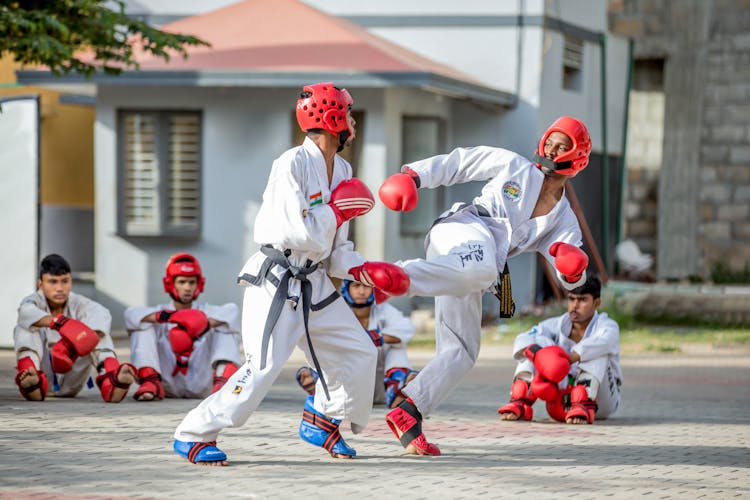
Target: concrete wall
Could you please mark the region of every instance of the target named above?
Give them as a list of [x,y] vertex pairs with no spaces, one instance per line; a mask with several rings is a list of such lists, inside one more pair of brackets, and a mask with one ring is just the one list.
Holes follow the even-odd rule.
[[685,1],[659,2],[637,0],[632,2],[610,1],[610,20],[613,30],[635,39],[635,59],[660,59],[664,61],[664,127],[663,154],[659,174],[657,243],[657,275],[662,278],[683,278],[693,275],[708,277],[717,264],[727,265],[734,272],[740,272],[750,264],[750,204],[750,109],[747,104],[750,93],[750,73],[747,69],[750,58],[748,2],[739,0]]
[[[164,301],[160,280],[166,260],[175,251],[189,251],[200,259],[207,277],[205,299],[211,302],[241,302],[241,289],[235,285],[235,278],[243,263],[258,248],[253,239],[253,225],[273,159],[292,145],[294,123],[291,105],[296,98],[296,89],[197,89],[105,86],[99,89],[96,128],[97,203],[96,234],[96,281],[100,299],[112,308],[115,322],[121,321],[121,313],[125,306]],[[203,229],[199,240],[123,237],[117,234],[116,131],[117,109],[179,109],[202,110],[203,116]],[[433,115],[451,121],[451,100],[424,91],[399,89],[383,90],[350,89],[355,99],[355,110],[364,110],[365,118],[357,139],[362,142],[358,174],[373,189],[400,167],[401,135],[401,117],[406,114]],[[373,260],[393,260],[422,254],[421,241],[399,238],[396,215],[379,205],[355,226],[357,248],[367,258]]]
[[[305,0],[308,4],[358,24],[378,35],[425,56],[460,70],[480,82],[519,95],[515,108],[481,120],[482,138],[465,136],[451,144],[467,146],[479,144],[499,145],[531,156],[541,133],[560,115],[573,115],[583,120],[589,128],[595,153],[613,158],[617,165],[622,151],[627,69],[627,42],[623,37],[606,35],[606,72],[603,83],[601,35],[607,33],[607,4],[598,1],[516,2],[479,1],[461,4],[445,1],[429,1],[399,2],[394,0],[372,3],[350,2],[343,0]],[[607,174],[600,172],[597,176],[582,174],[577,181],[583,191],[597,193],[598,204],[587,208],[587,217],[597,221],[596,233],[610,272],[614,269],[611,256],[618,237],[619,204],[621,196],[619,167],[610,164]],[[584,39],[583,86],[577,91],[564,90],[562,83],[564,33]],[[611,205],[607,221],[602,216],[605,202]],[[606,84],[606,105],[601,105]],[[533,275],[534,270],[527,270],[526,275]]]

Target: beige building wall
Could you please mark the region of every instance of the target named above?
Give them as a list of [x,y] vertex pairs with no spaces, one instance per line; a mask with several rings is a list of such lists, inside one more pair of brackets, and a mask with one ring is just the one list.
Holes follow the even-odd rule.
[[48,88],[17,85],[14,71],[19,67],[10,57],[0,58],[0,96],[27,95],[40,95],[40,198],[41,210],[40,239],[40,258],[49,253],[59,253],[68,259],[75,272],[93,272],[93,222],[94,196],[93,133],[95,114],[94,105],[68,104],[60,101],[65,95]]

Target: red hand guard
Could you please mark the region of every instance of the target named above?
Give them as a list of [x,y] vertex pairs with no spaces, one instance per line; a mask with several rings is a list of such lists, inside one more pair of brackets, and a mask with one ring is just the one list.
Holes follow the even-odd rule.
[[350,219],[363,215],[370,211],[373,207],[375,202],[372,193],[364,183],[358,179],[352,178],[341,182],[337,186],[331,193],[331,199],[329,206],[333,211],[336,217],[337,228]]
[[555,267],[564,277],[567,282],[574,283],[578,281],[588,266],[589,259],[585,252],[573,245],[560,242],[554,242],[549,249],[549,253],[555,258],[554,263]]
[[554,401],[558,399],[560,395],[560,391],[557,384],[548,380],[539,374],[536,374],[532,380],[530,385],[530,389],[533,394],[540,399],[546,401]]
[[57,330],[60,334],[61,338],[58,342],[53,345],[51,352],[53,370],[58,373],[66,373],[70,371],[75,361],[78,357],[85,356],[91,353],[99,342],[99,337],[97,333],[81,321],[69,318],[63,315],[58,315],[50,322],[50,328]]
[[388,295],[395,296],[402,295],[407,292],[410,285],[410,281],[409,277],[404,270],[393,264],[381,262],[366,262],[362,265],[351,268],[348,272],[358,281],[368,286],[373,287]]
[[398,173],[391,176],[386,179],[381,186],[378,193],[381,200],[389,209],[396,211],[409,211],[414,209],[418,203],[418,194],[419,178],[417,173],[411,170],[407,170],[406,173]]
[[203,311],[196,309],[184,309],[177,311],[161,311],[155,315],[157,322],[165,323],[166,322],[177,324],[183,330],[193,339],[197,339],[209,329],[209,324],[208,319]]
[[544,378],[555,383],[562,381],[569,372],[570,368],[569,356],[565,350],[556,345],[542,348],[538,344],[533,344],[525,349],[525,354],[534,364],[536,371]]

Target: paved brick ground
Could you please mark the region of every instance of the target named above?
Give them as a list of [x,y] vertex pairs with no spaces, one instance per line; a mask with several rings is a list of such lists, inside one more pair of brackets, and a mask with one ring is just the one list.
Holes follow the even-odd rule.
[[[330,459],[322,450],[302,442],[296,435],[304,397],[292,377],[302,358],[296,354],[262,405],[243,428],[226,430],[219,439],[231,462],[230,468],[194,467],[170,452],[173,428],[197,400],[168,400],[156,403],[137,403],[130,398],[118,405],[105,405],[94,388],[73,399],[49,399],[41,404],[23,401],[12,382],[15,372],[12,352],[0,350],[0,500],[167,498],[413,498],[634,498],[750,498],[750,351],[725,350],[686,355],[654,354],[624,357],[624,403],[616,417],[587,426],[568,426],[551,422],[538,403],[534,423],[500,422],[495,409],[506,400],[513,367],[505,347],[486,346],[474,371],[424,425],[428,438],[439,443],[445,455],[438,457],[401,456],[401,449],[384,424],[385,408],[374,407],[370,426],[359,436],[344,435],[361,456],[351,461]],[[417,367],[428,361],[430,352],[411,352]]]

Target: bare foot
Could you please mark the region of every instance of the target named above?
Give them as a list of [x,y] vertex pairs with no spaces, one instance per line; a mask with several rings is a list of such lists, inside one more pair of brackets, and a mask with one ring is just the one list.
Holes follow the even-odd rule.
[[152,401],[155,397],[154,393],[150,392],[144,392],[135,397],[136,401]]
[[508,413],[501,413],[500,415],[500,419],[506,421],[515,421],[519,420],[520,416],[515,414],[511,412],[506,412]]
[[204,462],[200,461],[194,463],[197,465],[208,466],[227,466],[229,465],[228,461],[224,460],[225,461],[218,461]]
[[[420,455],[418,448],[411,443],[404,448],[404,455]],[[403,431],[397,427],[391,428],[396,432],[398,440],[400,440],[402,435],[403,435]]]
[[[26,389],[39,383],[40,379],[35,369],[28,368],[19,375],[19,384],[22,389]],[[41,388],[38,388],[27,394],[28,399],[34,401],[41,401],[43,400]]]
[[[117,375],[117,382],[123,384],[129,385],[135,382],[136,376],[132,367],[126,364],[120,365]],[[115,403],[122,401],[128,393],[128,389],[115,386],[112,395],[110,402]]]
[[586,418],[582,417],[570,417],[566,419],[566,424],[579,425],[584,424],[588,424]]

